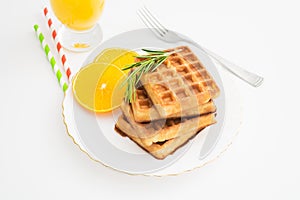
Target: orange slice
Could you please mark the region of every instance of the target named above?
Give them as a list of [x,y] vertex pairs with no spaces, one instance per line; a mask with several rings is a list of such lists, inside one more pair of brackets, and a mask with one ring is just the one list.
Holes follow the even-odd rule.
[[125,80],[126,76],[124,72],[117,67],[112,64],[108,65],[104,63],[92,63],[81,69],[76,75],[73,80],[73,93],[78,103],[87,109],[96,112],[107,112],[112,110],[120,105],[124,96],[125,91],[126,87],[121,87],[122,82]]
[[103,51],[95,58],[94,63],[88,65],[81,69],[76,75],[73,80],[73,93],[78,103],[87,109],[96,112],[107,112],[113,109],[118,107],[121,103],[125,92],[126,86],[122,87],[120,86],[126,77],[126,71],[120,70],[126,66],[126,65],[134,63],[137,53],[126,49],[116,48],[110,48]]
[[130,64],[135,62],[135,56],[139,55],[136,52],[125,49],[119,48],[108,48],[103,51],[95,58],[94,62],[97,63],[106,63],[111,64],[120,68],[120,69],[124,68],[127,64]]

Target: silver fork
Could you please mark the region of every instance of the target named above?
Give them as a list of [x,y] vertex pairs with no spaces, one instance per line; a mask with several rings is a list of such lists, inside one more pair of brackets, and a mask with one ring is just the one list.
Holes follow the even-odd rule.
[[148,8],[144,6],[136,12],[142,21],[155,35],[159,39],[169,43],[174,43],[182,41],[189,43],[197,47],[201,50],[207,55],[212,58],[228,71],[238,77],[242,80],[255,87],[259,87],[263,82],[264,78],[260,76],[246,70],[225,59],[209,50],[200,45],[194,41],[191,40],[178,35],[178,34],[168,29],[160,23],[160,21],[150,12]]

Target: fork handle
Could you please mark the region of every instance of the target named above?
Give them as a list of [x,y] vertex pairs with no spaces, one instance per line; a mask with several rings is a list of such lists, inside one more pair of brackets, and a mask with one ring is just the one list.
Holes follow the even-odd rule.
[[185,41],[192,44],[200,49],[207,55],[212,58],[219,63],[222,67],[236,76],[249,84],[254,87],[258,87],[262,84],[264,79],[260,76],[246,70],[240,67],[224,58],[223,58],[215,53],[201,46],[197,43],[193,41],[186,39],[185,40]]

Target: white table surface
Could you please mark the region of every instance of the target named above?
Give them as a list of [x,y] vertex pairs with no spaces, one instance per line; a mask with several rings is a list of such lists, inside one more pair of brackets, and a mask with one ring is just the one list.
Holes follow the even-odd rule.
[[[145,2],[168,27],[188,35],[200,43],[250,70],[257,72],[265,77],[265,82],[260,88],[255,89],[232,77],[240,89],[244,107],[244,123],[238,136],[231,147],[220,159],[198,170],[175,177],[153,178],[121,174],[92,161],[75,146],[67,135],[62,119],[62,107],[63,94],[60,89],[33,31],[32,25],[37,22],[45,26],[41,13],[44,2],[35,0],[20,1],[11,0],[6,2],[0,7],[1,47],[0,86],[1,90],[0,111],[0,199],[108,199],[155,199],[159,198],[178,199],[299,199],[300,173],[299,154],[300,150],[299,109],[300,49],[299,2],[295,0],[249,0],[245,1],[233,0],[222,1],[218,0],[183,1],[167,0],[149,0]],[[125,31],[143,27],[135,12],[142,3],[137,0],[107,0],[104,12],[100,20],[104,33],[104,40]],[[69,60],[80,65],[87,54],[69,54]],[[223,76],[232,76],[224,71]]]

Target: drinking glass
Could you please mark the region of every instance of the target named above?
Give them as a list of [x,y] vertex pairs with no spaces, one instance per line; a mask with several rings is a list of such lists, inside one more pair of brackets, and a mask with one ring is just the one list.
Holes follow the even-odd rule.
[[50,0],[51,6],[54,13],[58,19],[63,25],[59,31],[59,35],[62,45],[67,49],[77,52],[81,52],[90,50],[96,46],[101,42],[102,38],[102,31],[100,27],[97,23],[101,14],[103,10],[105,0]]

